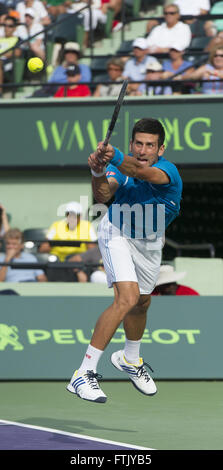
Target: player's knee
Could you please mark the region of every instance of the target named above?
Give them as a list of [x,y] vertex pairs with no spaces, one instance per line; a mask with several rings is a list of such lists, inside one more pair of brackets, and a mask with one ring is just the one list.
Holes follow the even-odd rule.
[[129,292],[128,294],[120,296],[116,300],[118,309],[125,314],[126,313],[136,306],[139,300],[139,293],[135,292]]

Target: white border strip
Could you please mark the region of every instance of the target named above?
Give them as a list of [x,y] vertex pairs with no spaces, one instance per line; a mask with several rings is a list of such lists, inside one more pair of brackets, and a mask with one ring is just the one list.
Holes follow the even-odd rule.
[[115,441],[96,438],[80,434],[73,433],[59,430],[53,428],[49,428],[20,423],[18,422],[9,421],[5,420],[0,420],[0,425],[14,425],[20,427],[28,428],[43,431],[64,435],[81,439],[85,439],[91,441],[96,441],[98,442],[127,447],[131,449],[146,450],[156,450],[154,449],[145,447],[135,446],[131,444],[124,443]]

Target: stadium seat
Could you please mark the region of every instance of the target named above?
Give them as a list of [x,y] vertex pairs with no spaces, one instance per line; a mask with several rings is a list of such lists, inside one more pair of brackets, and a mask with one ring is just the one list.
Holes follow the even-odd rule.
[[188,49],[191,50],[201,50],[203,51],[205,47],[206,47],[210,40],[210,38],[205,36],[201,37],[198,37],[192,38],[192,40],[190,44]]
[[46,238],[47,229],[41,228],[31,228],[29,229],[25,229],[23,232],[25,242],[30,241],[45,240]]
[[[127,17],[135,17],[139,16],[140,8],[141,10],[142,0],[125,0],[126,14]],[[148,0],[147,1],[148,3]]]
[[132,46],[133,40],[125,40],[127,41],[123,41],[120,46],[116,52],[118,55],[122,55],[129,54],[132,52]]

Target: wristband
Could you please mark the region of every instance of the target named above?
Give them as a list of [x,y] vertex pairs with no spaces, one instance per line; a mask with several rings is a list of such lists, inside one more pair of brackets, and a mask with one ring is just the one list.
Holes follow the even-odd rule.
[[93,176],[97,178],[98,177],[104,176],[106,173],[106,167],[104,167],[102,172],[98,173],[96,172],[92,169],[91,168],[91,173]]
[[110,162],[112,164],[117,167],[121,165],[123,163],[124,159],[124,153],[120,151],[120,150],[115,147],[113,147],[115,151],[115,152],[114,156]]

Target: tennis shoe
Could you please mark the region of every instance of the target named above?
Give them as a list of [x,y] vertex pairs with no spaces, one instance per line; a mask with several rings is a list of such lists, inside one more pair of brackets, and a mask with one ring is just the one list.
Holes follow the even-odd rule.
[[127,373],[134,386],[142,393],[146,395],[152,395],[156,394],[157,390],[156,386],[152,378],[147,371],[146,366],[153,372],[153,371],[149,364],[145,363],[141,357],[139,364],[132,364],[127,362],[124,356],[124,351],[120,350],[112,354],[111,359],[112,364],[119,370]]
[[67,386],[67,390],[81,398],[87,400],[99,403],[105,403],[108,397],[104,393],[99,387],[98,380],[102,378],[102,376],[96,373],[92,370],[88,370],[85,372],[81,372],[79,373],[77,369],[73,375],[70,382]]

